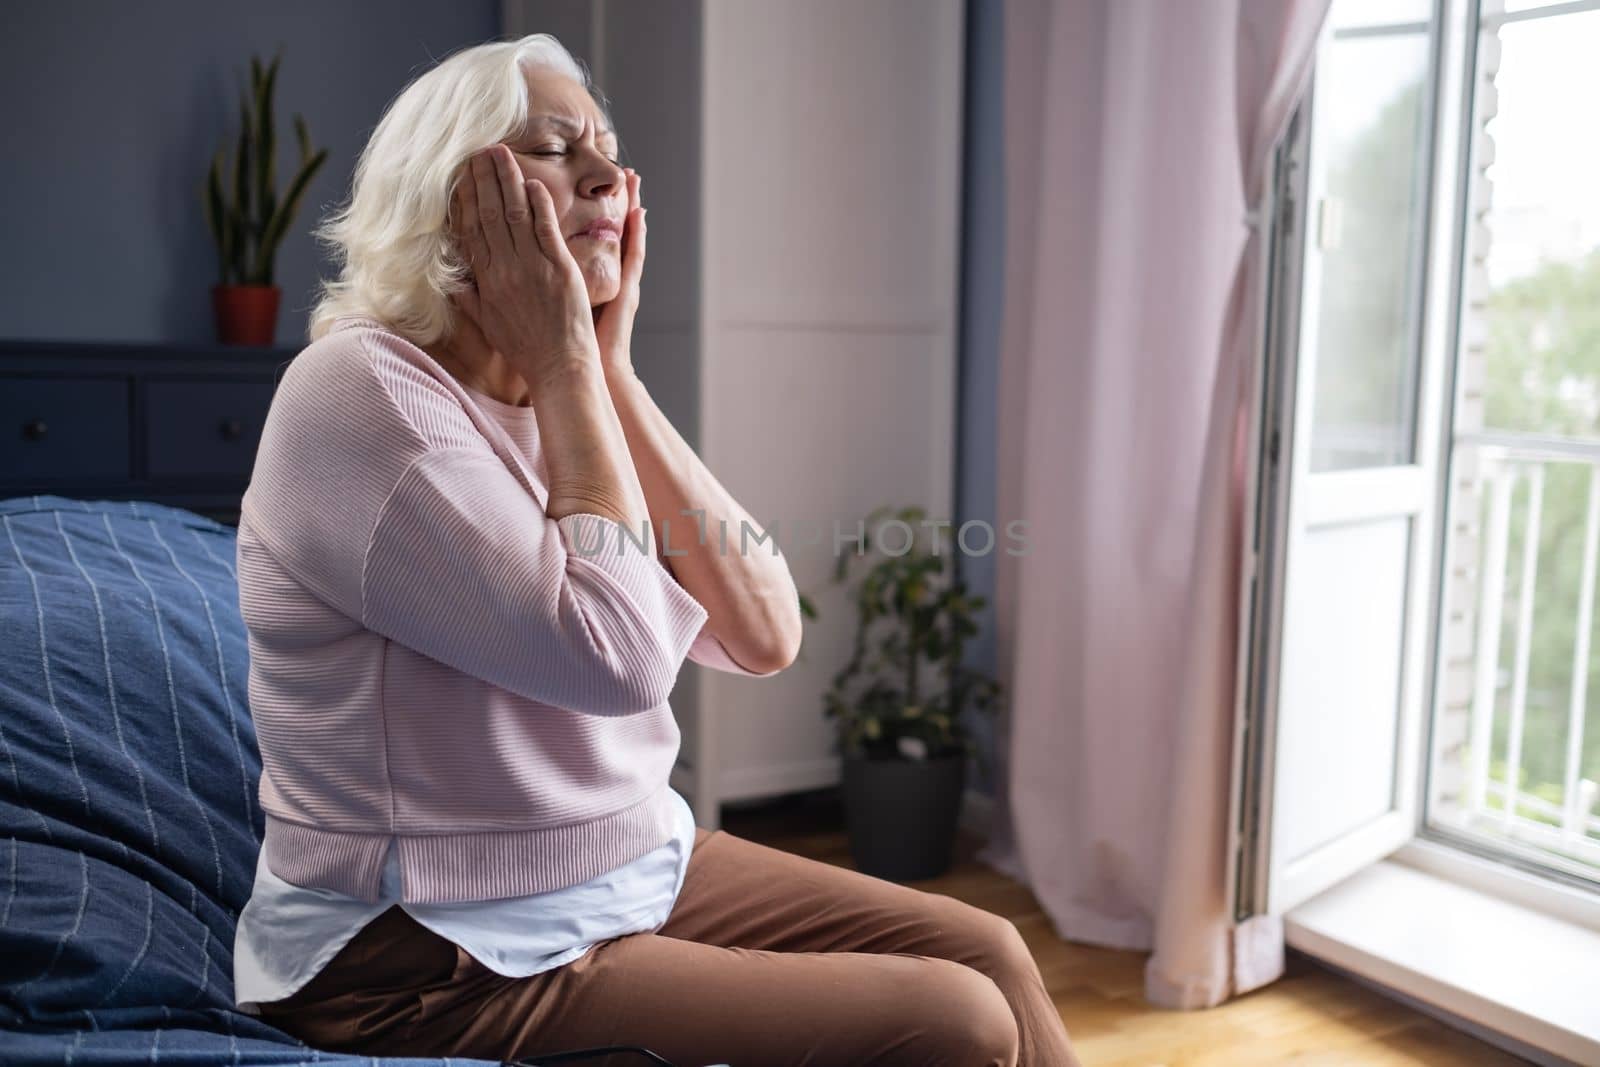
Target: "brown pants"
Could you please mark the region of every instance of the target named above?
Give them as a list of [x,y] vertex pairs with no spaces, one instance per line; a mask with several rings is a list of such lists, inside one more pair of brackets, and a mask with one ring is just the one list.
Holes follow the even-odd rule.
[[[870,1064],[935,1067],[1081,1067],[1035,962],[1013,922],[964,902],[771,848],[720,830],[698,828],[685,882],[662,930],[607,939],[564,966],[523,978],[500,976],[393,905],[359,932],[309,983],[287,999],[261,1005],[264,1020],[322,1050],[381,1055],[510,1059],[609,1045],[641,1045],[679,1067],[865,1067]],[[585,1067],[645,1067],[647,1060],[634,1052],[578,1060]]]

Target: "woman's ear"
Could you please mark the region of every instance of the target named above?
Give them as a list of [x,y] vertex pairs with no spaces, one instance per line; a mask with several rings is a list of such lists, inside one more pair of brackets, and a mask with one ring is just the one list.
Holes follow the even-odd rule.
[[481,330],[478,325],[479,299],[475,281],[470,281],[465,289],[450,294],[449,300],[456,313],[453,328],[455,332],[469,331],[481,337]]

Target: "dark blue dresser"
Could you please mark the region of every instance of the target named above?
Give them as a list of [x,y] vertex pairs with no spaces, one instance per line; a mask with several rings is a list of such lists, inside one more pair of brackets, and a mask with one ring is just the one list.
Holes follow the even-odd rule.
[[249,480],[257,445],[278,378],[299,349],[293,348],[0,341],[0,498],[46,493],[89,499],[146,499],[189,509],[229,524],[237,524],[239,501]]

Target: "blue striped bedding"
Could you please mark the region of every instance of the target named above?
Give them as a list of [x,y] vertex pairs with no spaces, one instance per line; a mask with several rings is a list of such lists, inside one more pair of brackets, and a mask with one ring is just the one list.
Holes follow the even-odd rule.
[[235,529],[191,512],[144,501],[84,501],[50,495],[0,500],[0,1062],[7,1065],[258,1064],[481,1064],[489,1061],[359,1057],[316,1050],[233,1006],[232,945],[237,916],[249,894],[263,825],[255,794],[261,764],[247,707],[247,645],[234,582]]

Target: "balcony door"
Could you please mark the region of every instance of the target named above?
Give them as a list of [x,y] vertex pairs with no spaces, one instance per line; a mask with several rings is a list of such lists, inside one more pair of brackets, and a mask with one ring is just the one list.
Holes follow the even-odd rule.
[[1255,533],[1246,572],[1249,623],[1237,761],[1237,913],[1279,914],[1401,846],[1416,832],[1438,568],[1442,422],[1447,395],[1453,225],[1429,225],[1454,209],[1432,193],[1435,159],[1454,148],[1454,102],[1439,100],[1440,66],[1460,61],[1439,32],[1433,0],[1334,0],[1318,49],[1313,81],[1275,163],[1270,311],[1263,370],[1260,453],[1256,458]]

